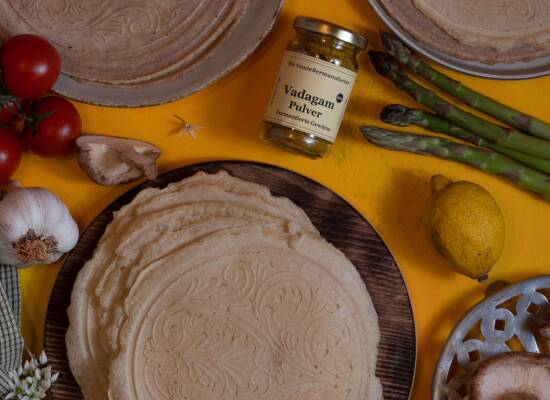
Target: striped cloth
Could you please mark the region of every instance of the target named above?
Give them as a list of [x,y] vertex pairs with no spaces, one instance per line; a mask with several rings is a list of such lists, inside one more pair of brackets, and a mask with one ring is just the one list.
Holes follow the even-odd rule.
[[9,383],[11,380],[8,375],[9,371],[16,369],[20,364],[24,347],[23,340],[20,333],[20,295],[18,271],[16,267],[0,266],[0,395],[2,398],[10,392]]

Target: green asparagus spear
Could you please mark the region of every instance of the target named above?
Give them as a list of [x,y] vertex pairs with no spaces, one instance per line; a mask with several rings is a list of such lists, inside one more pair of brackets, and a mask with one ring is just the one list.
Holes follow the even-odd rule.
[[486,172],[500,176],[512,181],[519,186],[542,196],[546,201],[550,202],[550,176],[546,175],[490,150],[460,144],[444,139],[436,137],[396,132],[374,127],[364,126],[360,128],[367,139],[376,145],[390,150],[403,151],[426,155],[432,155],[440,158],[464,163]]
[[491,142],[475,135],[468,131],[436,115],[417,109],[411,109],[402,105],[395,104],[387,106],[384,108],[380,116],[381,120],[389,124],[405,127],[412,125],[417,125],[434,132],[442,133],[453,136],[476,145],[490,148],[515,160],[521,163],[550,175],[550,160],[537,157],[510,149]]
[[371,61],[379,74],[388,78],[400,89],[406,92],[418,102],[433,110],[439,115],[469,131],[502,146],[546,159],[550,159],[550,141],[533,137],[509,128],[503,127],[464,111],[443,99],[433,92],[427,89],[410,78],[405,71],[401,70],[399,66],[392,57],[384,53],[371,51],[369,53]]
[[420,59],[394,35],[386,32],[381,32],[382,41],[387,52],[416,73],[451,95],[456,97],[472,107],[488,114],[514,127],[519,130],[544,139],[550,139],[550,124],[514,109],[492,99],[472,89],[436,70]]

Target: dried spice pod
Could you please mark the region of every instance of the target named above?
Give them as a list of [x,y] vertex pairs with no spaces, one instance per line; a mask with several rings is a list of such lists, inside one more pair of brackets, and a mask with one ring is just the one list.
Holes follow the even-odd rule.
[[155,179],[158,173],[156,161],[161,154],[160,149],[152,144],[142,141],[117,137],[97,135],[86,135],[78,138],[76,142],[77,161],[83,170],[92,180],[101,185],[112,186],[129,182],[145,176],[150,179]]

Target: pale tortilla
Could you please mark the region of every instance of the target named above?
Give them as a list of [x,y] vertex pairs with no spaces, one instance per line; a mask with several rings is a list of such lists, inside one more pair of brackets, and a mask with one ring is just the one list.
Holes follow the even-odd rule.
[[462,59],[479,61],[488,64],[524,61],[545,56],[550,54],[550,0],[531,1],[485,0],[476,1],[436,0],[379,0],[387,12],[409,33],[421,42],[437,50]]
[[505,52],[525,44],[550,48],[550,0],[524,1],[505,1],[483,0],[473,2],[469,1],[443,0],[413,0],[416,7],[424,14],[457,40],[468,45],[479,47],[491,47],[500,52]]
[[[374,376],[378,338],[378,326],[375,312],[365,287],[355,269],[343,255],[319,237],[318,233],[302,210],[287,199],[272,196],[267,188],[231,177],[225,172],[212,175],[201,173],[163,189],[148,189],[139,193],[133,201],[118,212],[98,245],[93,257],[79,273],[73,291],[69,311],[70,327],[67,333],[68,362],[87,400],[121,399],[156,398],[153,390],[148,398],[142,387],[133,387],[140,394],[129,398],[126,389],[133,385],[120,369],[135,342],[128,342],[129,331],[152,320],[146,317],[137,316],[144,298],[155,292],[144,288],[153,285],[160,293],[170,293],[168,286],[177,280],[177,274],[187,270],[186,263],[206,257],[222,258],[226,256],[215,249],[233,251],[239,256],[255,249],[250,243],[266,243],[267,248],[278,250],[258,258],[258,263],[273,257],[299,258],[295,279],[289,277],[289,285],[299,281],[299,270],[304,270],[303,275],[313,274],[312,284],[322,278],[324,270],[338,269],[338,284],[350,285],[344,289],[333,289],[345,300],[348,292],[360,305],[350,303],[351,316],[358,312],[356,329],[363,329],[367,337],[359,344],[361,364],[364,385],[357,393],[372,393],[374,399],[380,399],[380,384]],[[243,278],[238,269],[229,268],[223,278],[237,285]],[[185,399],[184,393],[176,393],[180,388],[166,398]],[[201,273],[200,277],[211,283],[217,277]],[[266,377],[256,376],[248,383],[255,384]],[[261,356],[278,355],[265,348]],[[227,392],[221,399],[238,399]],[[322,299],[329,301],[332,297],[328,293]],[[209,271],[217,268],[212,265],[203,269]],[[306,389],[296,381],[292,385]],[[254,262],[245,268],[256,268]],[[354,381],[353,385],[359,387],[363,384]],[[339,385],[342,381],[339,377],[334,384]],[[192,390],[207,390],[194,386]],[[349,346],[358,346],[350,342]]]
[[[103,399],[109,387],[104,372],[109,366],[108,356],[115,351],[116,347],[109,338],[117,335],[114,327],[106,327],[105,323],[115,318],[120,318],[119,313],[109,314],[110,305],[103,300],[114,294],[120,297],[124,292],[124,281],[120,278],[128,271],[124,269],[141,257],[136,269],[163,256],[163,249],[169,252],[183,244],[172,239],[167,240],[145,234],[157,232],[159,222],[167,231],[187,228],[192,224],[211,217],[233,217],[241,220],[233,226],[247,224],[251,218],[256,226],[271,225],[285,231],[303,230],[317,232],[305,213],[286,198],[272,196],[266,187],[237,179],[222,171],[217,174],[198,173],[187,179],[170,185],[164,190],[148,189],[139,193],[132,202],[119,210],[100,241],[92,258],[80,272],[74,286],[69,315],[74,317],[67,333],[67,345],[71,369],[87,399]],[[132,251],[147,246],[155,248],[153,254]],[[225,225],[221,223],[210,228],[214,232]],[[178,238],[189,237],[184,232]],[[159,239],[162,244],[153,246]],[[136,236],[131,246],[129,240]],[[120,243],[128,244],[121,248]]]
[[231,27],[242,16],[250,0],[44,0],[35,2],[23,0],[5,0],[0,3],[0,32],[3,38],[23,33],[34,33],[48,38],[58,50],[62,58],[63,72],[79,80],[115,84],[138,84],[166,79],[182,73],[213,52],[231,32]]
[[296,398],[325,400],[356,399],[380,399],[381,387],[374,374],[379,336],[376,314],[363,282],[354,266],[338,251],[318,236],[305,233],[298,236],[244,228],[238,232],[214,234],[188,246],[171,257],[159,261],[152,265],[133,287],[123,305],[129,317],[120,332],[121,352],[111,365],[110,394],[113,400],[145,399],[150,400],[183,398],[184,394],[195,394],[198,398],[238,400]]

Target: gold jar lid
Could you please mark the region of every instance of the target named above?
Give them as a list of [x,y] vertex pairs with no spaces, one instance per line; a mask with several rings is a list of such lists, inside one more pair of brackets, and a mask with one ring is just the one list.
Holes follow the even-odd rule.
[[367,46],[367,38],[362,35],[335,24],[322,20],[305,16],[299,16],[294,19],[293,27],[303,29],[310,31],[329,35],[351,44],[361,49],[365,49]]

